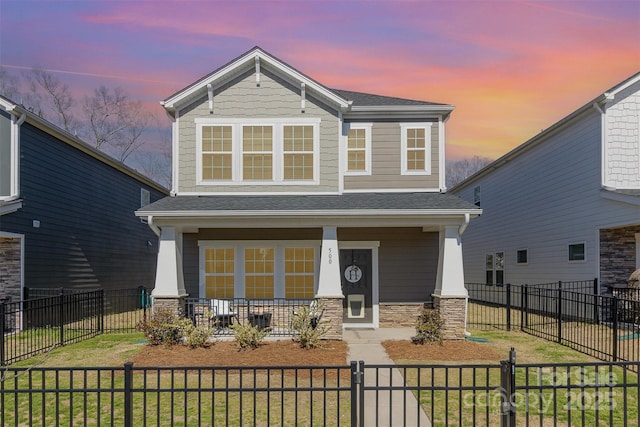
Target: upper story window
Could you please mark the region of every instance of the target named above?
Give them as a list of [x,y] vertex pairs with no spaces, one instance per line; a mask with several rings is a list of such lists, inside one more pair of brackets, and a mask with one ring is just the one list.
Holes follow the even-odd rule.
[[200,118],[196,120],[197,136],[197,156],[196,160],[198,184],[258,184],[317,184],[319,172],[319,119],[216,119]]
[[413,174],[422,175],[427,175],[431,174],[431,123],[401,123],[402,160],[402,167],[401,171],[403,175],[409,175]]
[[202,152],[202,176],[203,180],[232,180],[232,126],[202,126],[202,140],[201,144]]
[[141,208],[146,206],[151,203],[150,202],[150,191],[146,189],[142,188],[140,190],[140,206]]
[[284,164],[284,180],[313,180],[314,174],[314,131],[313,126],[305,125],[297,126],[284,126],[283,148]]
[[481,205],[481,190],[480,186],[476,186],[473,191],[474,197],[474,205],[480,207]]
[[371,175],[371,134],[372,124],[351,124],[347,134],[347,140],[346,173],[350,175]]
[[243,180],[272,180],[273,176],[273,126],[242,126],[242,144]]

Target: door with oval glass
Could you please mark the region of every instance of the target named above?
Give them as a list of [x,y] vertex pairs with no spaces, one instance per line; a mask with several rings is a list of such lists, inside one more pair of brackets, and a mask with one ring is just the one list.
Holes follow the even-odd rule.
[[343,321],[345,324],[354,323],[373,323],[372,300],[372,249],[340,249],[341,286],[344,297],[343,309]]

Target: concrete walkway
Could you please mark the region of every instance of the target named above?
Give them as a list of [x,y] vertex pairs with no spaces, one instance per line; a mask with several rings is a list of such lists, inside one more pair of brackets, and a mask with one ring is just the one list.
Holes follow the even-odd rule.
[[[430,421],[422,409],[411,391],[396,390],[388,391],[365,391],[365,413],[364,426],[414,426],[431,427]],[[376,364],[393,365],[393,361],[389,357],[380,342],[387,340],[408,340],[415,335],[415,328],[395,328],[361,329],[344,329],[343,338],[349,345],[348,361],[363,361],[367,364]],[[398,369],[387,370],[380,370],[376,376],[374,370],[367,370],[365,376],[365,386],[400,386],[404,385],[404,380]],[[375,410],[377,400],[377,415]]]

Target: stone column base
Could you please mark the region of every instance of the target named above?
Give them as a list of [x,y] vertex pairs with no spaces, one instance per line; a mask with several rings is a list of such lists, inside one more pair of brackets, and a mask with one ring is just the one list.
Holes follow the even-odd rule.
[[460,340],[465,338],[466,324],[466,319],[467,297],[450,297],[437,295],[433,295],[434,301],[434,308],[440,312],[440,316],[444,320],[443,333],[443,338],[446,340]]
[[339,296],[337,297],[317,297],[319,307],[323,309],[321,321],[324,322],[324,326],[329,329],[322,339],[341,340],[343,339],[343,304],[344,296]]
[[170,311],[176,314],[180,318],[184,317],[186,312],[186,302],[185,300],[186,296],[162,296],[152,295],[152,313],[154,313],[158,310],[165,309]]

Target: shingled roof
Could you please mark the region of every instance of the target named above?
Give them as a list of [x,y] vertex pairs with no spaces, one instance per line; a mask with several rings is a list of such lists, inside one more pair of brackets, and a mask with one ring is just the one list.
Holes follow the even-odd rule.
[[457,211],[480,211],[477,207],[453,195],[438,193],[426,193],[354,193],[339,195],[280,195],[258,196],[232,196],[220,195],[167,197],[144,207],[137,212],[152,214],[160,212],[167,212],[184,211],[188,212],[207,211],[325,211],[329,214],[333,211],[344,211],[377,210],[382,213],[386,210],[422,211],[426,210]]

